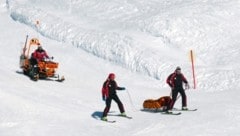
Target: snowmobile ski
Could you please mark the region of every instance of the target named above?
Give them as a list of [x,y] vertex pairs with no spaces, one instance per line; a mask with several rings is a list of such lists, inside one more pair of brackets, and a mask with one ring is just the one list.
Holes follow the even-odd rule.
[[65,78],[63,75],[60,79],[58,76],[58,79],[54,80],[58,82],[62,82],[66,79]]

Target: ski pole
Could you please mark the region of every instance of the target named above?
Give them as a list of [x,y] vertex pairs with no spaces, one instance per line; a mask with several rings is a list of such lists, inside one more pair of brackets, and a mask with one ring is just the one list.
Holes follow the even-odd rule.
[[128,95],[129,99],[133,109],[136,111],[137,111],[137,110],[134,105],[130,94],[127,88],[126,91]]
[[[184,91],[190,89],[190,87],[186,87],[185,85]],[[171,89],[170,96],[172,99],[172,91]],[[176,101],[179,99],[180,95],[178,95]]]
[[[170,97],[172,100],[172,89],[170,93]],[[180,95],[178,95],[175,102],[179,99]]]
[[[172,89],[170,93],[170,98],[172,98]],[[176,101],[179,99],[180,95],[178,95]]]
[[[178,95],[176,99],[176,102],[180,97],[181,95]],[[189,89],[187,86],[187,88],[185,87],[184,91]]]

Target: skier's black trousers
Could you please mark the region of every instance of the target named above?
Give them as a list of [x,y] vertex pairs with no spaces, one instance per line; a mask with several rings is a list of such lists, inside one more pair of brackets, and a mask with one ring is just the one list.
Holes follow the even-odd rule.
[[103,117],[106,117],[110,109],[112,100],[114,100],[118,105],[119,109],[121,113],[125,112],[124,109],[123,105],[119,98],[118,98],[117,94],[113,93],[115,94],[111,94],[106,100],[106,106],[104,110]]

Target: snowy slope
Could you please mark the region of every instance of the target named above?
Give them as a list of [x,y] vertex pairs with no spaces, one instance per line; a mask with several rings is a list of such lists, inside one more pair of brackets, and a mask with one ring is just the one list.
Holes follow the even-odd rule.
[[[236,40],[239,34],[236,30],[239,28],[239,5],[237,1],[207,1],[203,2],[193,1],[177,1],[171,2],[167,1],[163,2],[154,1],[133,1],[127,0],[120,2],[114,1],[110,2],[106,1],[101,2],[97,1],[51,1],[50,7],[48,2],[36,1],[19,2],[13,0],[9,0],[10,15],[13,19],[28,25],[38,31],[43,35],[56,40],[66,42],[71,44],[104,59],[109,60],[125,67],[133,71],[137,71],[159,79],[163,83],[167,74],[172,71],[171,67],[178,65],[183,65],[185,70],[190,71],[189,58],[189,50],[194,50],[197,55],[198,74],[199,85],[206,90],[212,87],[218,86],[218,90],[227,89],[220,85],[227,82],[225,78],[234,78],[239,77],[236,67],[232,68],[226,67],[226,65],[235,65],[236,59],[239,54],[239,49],[234,48],[240,43]],[[214,70],[209,72],[205,70],[212,66],[222,67],[224,76],[220,76]],[[222,79],[219,84],[213,82],[207,86],[201,83],[206,81],[214,75],[213,79]],[[226,54],[218,55],[222,50],[226,50]],[[36,20],[40,21],[40,25],[36,27]]]
[[[140,0],[107,1],[87,0],[54,0],[50,1],[44,0],[1,0],[0,5],[0,52],[1,56],[0,97],[0,136],[7,136],[52,136],[107,135],[131,135],[142,136],[146,135],[183,136],[213,136],[217,135],[224,136],[228,135],[235,136],[239,134],[240,108],[238,86],[239,78],[238,65],[239,49],[239,11],[240,1],[234,0],[203,1],[177,0],[172,1]],[[142,104],[145,99],[152,98],[157,98],[164,95],[169,95],[169,89],[165,83],[166,76],[178,65],[182,67],[184,73],[192,85],[189,56],[189,49],[194,49],[196,57],[197,90],[192,89],[187,91],[189,107],[198,107],[198,112],[186,112],[177,117],[141,112]],[[67,80],[63,83],[44,81],[32,82],[29,78],[19,73],[19,56],[27,34],[33,37],[38,37],[47,51],[52,56],[60,63],[59,74],[64,75]],[[110,116],[110,120],[117,120],[116,124],[108,124],[98,121],[94,117],[99,116],[104,107],[100,92],[102,84],[109,72],[115,72],[117,76],[117,81],[120,86],[124,86],[128,89],[118,93],[129,115],[134,116],[132,120]],[[112,114],[118,114],[117,105],[112,103]],[[181,107],[180,99],[175,107]],[[36,27],[36,21],[40,21],[40,25]]]

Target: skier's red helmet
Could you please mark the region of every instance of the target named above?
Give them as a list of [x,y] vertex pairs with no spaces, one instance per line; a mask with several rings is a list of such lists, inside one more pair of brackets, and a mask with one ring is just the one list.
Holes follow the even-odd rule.
[[108,77],[110,80],[114,80],[115,78],[115,74],[114,73],[110,73]]

